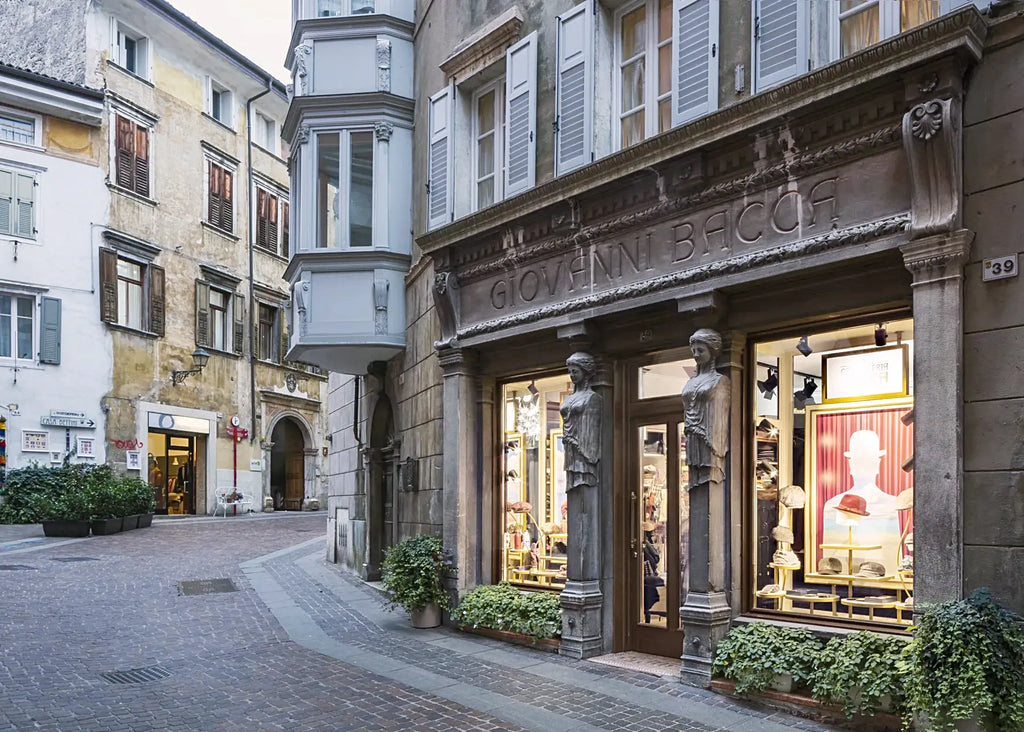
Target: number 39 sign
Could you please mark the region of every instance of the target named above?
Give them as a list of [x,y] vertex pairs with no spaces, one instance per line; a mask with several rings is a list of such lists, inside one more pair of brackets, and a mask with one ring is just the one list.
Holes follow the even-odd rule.
[[1002,256],[983,260],[982,277],[983,281],[988,281],[1013,277],[1017,277],[1017,254]]

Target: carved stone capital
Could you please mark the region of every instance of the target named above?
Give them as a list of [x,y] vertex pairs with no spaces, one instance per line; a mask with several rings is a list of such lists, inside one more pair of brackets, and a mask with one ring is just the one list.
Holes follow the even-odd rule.
[[374,125],[375,140],[385,142],[389,141],[393,133],[394,127],[392,124],[385,122],[379,122]]
[[295,139],[294,146],[297,147],[305,144],[309,140],[310,132],[310,127],[303,125],[297,129]]
[[954,231],[960,224],[962,195],[960,102],[956,99],[933,99],[916,104],[903,117],[903,142],[910,168],[912,214],[910,231],[913,238]]
[[459,376],[473,376],[477,374],[479,361],[478,354],[471,349],[446,347],[438,349],[438,358],[444,377]]
[[975,235],[973,231],[961,229],[948,234],[936,235],[913,240],[901,246],[905,265],[913,276],[913,287],[949,279],[960,279],[963,274],[963,267],[969,256],[971,245]]

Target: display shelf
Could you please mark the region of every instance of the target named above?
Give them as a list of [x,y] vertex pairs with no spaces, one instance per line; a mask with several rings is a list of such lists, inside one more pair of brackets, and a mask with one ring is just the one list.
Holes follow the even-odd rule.
[[890,601],[884,601],[875,599],[863,598],[843,598],[840,603],[849,609],[849,617],[853,618],[853,610],[856,608],[864,608],[868,609],[869,620],[874,622],[874,611],[880,609],[897,609],[898,620],[902,623],[902,617],[898,607],[899,603],[897,597],[893,596]]
[[819,548],[823,549],[849,551],[866,551],[879,550],[883,548],[882,545],[871,545],[849,544],[819,544]]
[[816,605],[820,603],[826,603],[831,604],[831,612],[834,617],[838,614],[837,603],[840,599],[839,594],[825,593],[821,593],[814,595],[795,594],[788,592],[785,595],[785,599],[793,603],[808,603],[809,607],[809,614],[814,615],[815,611]]

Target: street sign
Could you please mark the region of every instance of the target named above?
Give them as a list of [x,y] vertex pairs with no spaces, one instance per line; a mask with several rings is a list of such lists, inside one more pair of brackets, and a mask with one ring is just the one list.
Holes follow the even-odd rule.
[[50,410],[50,417],[74,419],[87,419],[87,415],[82,412],[59,410]]
[[95,423],[92,419],[73,417],[70,418],[66,417],[45,416],[40,418],[40,424],[44,426],[50,426],[70,428],[76,428],[95,429]]

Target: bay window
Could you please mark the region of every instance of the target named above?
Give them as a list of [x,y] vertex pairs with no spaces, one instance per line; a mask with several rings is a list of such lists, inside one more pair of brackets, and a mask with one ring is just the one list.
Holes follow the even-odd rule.
[[345,131],[317,134],[318,248],[360,248],[373,246],[373,197],[374,133],[370,131]]

